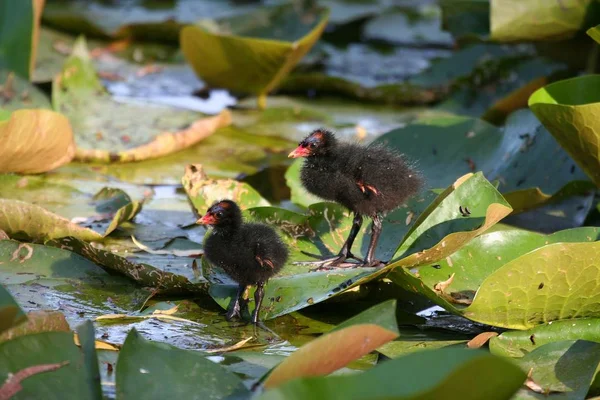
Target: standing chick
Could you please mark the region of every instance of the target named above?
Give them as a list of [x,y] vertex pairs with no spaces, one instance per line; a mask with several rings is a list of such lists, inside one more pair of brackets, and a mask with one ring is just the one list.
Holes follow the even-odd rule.
[[[353,224],[347,239],[336,257],[321,261],[321,268],[326,266],[339,267],[349,266],[343,262],[350,257],[363,262],[361,266],[370,267],[381,264],[374,257],[375,249],[382,230],[381,214],[394,210],[421,190],[423,181],[419,173],[408,164],[401,155],[382,145],[363,146],[356,144],[340,143],[332,132],[322,129],[314,131],[302,141],[296,149],[288,155],[292,158],[303,157],[307,158],[301,170],[301,182],[308,191],[321,198],[342,204],[354,214]],[[351,254],[351,247],[363,223],[363,215],[372,218],[373,222],[371,241],[364,261]]]
[[232,200],[222,200],[213,204],[202,218],[198,220],[199,224],[209,225],[213,227],[213,231],[206,241],[204,248],[204,255],[211,264],[221,267],[231,278],[239,284],[235,301],[233,306],[226,315],[227,321],[236,316],[241,318],[240,312],[242,307],[247,307],[247,300],[243,300],[243,295],[248,285],[256,285],[255,298],[255,309],[252,315],[252,322],[256,324],[259,320],[259,314],[264,294],[264,286],[268,279],[278,273],[287,261],[288,255],[288,248],[274,230],[265,224],[257,223],[243,223],[240,207]]

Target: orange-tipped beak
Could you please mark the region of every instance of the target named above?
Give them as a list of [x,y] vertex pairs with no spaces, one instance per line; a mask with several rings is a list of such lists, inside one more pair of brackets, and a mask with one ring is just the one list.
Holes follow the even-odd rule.
[[289,152],[288,158],[293,158],[306,157],[311,154],[307,147],[298,146],[295,150],[290,153]]
[[216,223],[217,221],[215,217],[213,215],[209,214],[205,214],[204,216],[196,221],[197,224],[206,225],[212,225]]

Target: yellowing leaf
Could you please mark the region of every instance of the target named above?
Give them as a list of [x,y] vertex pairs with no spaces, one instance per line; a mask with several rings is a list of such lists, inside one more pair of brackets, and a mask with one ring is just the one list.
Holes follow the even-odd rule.
[[248,93],[253,93],[259,96],[259,107],[264,108],[266,95],[278,86],[281,81],[297,63],[312,47],[321,35],[327,24],[329,11],[309,11],[303,15],[295,15],[295,24],[302,23],[306,20],[313,25],[312,30],[295,43],[269,39],[245,37],[227,34],[213,33],[198,26],[188,26],[181,31],[180,38],[182,51],[196,73],[209,86],[229,89],[233,91]]
[[326,375],[339,369],[374,350],[380,346],[396,338],[398,334],[375,324],[358,324],[322,336],[303,346],[277,366],[267,378],[264,383],[265,388],[269,389],[279,386],[288,381],[296,378],[314,376]]
[[59,167],[71,161],[75,153],[75,145],[70,124],[66,117],[58,113],[49,110],[35,109],[25,109],[13,112],[8,120],[0,121],[0,172],[33,173],[45,172]]

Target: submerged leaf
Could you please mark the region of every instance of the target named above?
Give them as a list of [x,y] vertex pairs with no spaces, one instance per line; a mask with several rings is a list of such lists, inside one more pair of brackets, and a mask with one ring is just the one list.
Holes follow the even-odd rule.
[[[264,108],[267,94],[276,88],[282,80],[296,64],[311,48],[320,37],[327,24],[329,12],[322,10],[309,10],[300,15],[293,4],[281,7],[274,7],[272,18],[276,17],[286,21],[286,31],[292,25],[304,25],[305,36],[294,42],[288,42],[258,37],[263,36],[258,32],[246,31],[241,34],[254,37],[246,37],[223,33],[214,33],[199,26],[187,26],[181,32],[181,46],[184,54],[198,76],[211,87],[226,88],[235,91],[259,95],[259,107]],[[246,16],[245,21],[250,20]]]
[[2,145],[0,149],[0,173],[10,172],[27,173],[36,173],[45,172],[59,167],[71,161],[75,153],[75,145],[69,120],[61,114],[48,110],[38,109],[34,110],[19,110],[13,112],[8,120],[0,121],[0,141]]

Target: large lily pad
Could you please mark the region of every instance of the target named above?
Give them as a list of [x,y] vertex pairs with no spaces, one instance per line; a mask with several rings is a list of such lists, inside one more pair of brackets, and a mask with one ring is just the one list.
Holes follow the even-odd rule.
[[549,40],[570,37],[585,27],[589,14],[595,13],[595,0],[570,0],[562,2],[529,2],[525,4],[516,0],[491,0],[490,17],[491,39],[504,42],[522,40]]
[[[273,7],[272,13],[263,17],[276,20],[284,26],[286,32],[301,32],[302,37],[297,40],[300,35],[288,42],[276,40],[263,27],[243,26],[245,30],[234,35],[221,32],[213,32],[198,26],[188,26],[181,31],[181,45],[183,53],[198,75],[210,86],[230,89],[234,91],[259,95],[258,103],[261,108],[266,107],[266,95],[277,87],[281,81],[295,65],[310,49],[320,37],[327,24],[328,12],[320,9],[310,9],[299,14],[296,7],[292,5]],[[246,24],[254,19],[243,17]],[[270,32],[278,30],[271,27]]]
[[542,396],[551,398],[572,399],[585,399],[600,362],[600,343],[591,342],[582,340],[564,341],[551,343],[541,346],[517,361],[520,366],[526,371],[532,371],[528,379],[527,388],[522,388],[514,398],[519,399],[538,399]]
[[593,318],[589,319],[565,320],[554,321],[523,331],[507,331],[498,336],[491,339],[489,343],[490,351],[494,354],[513,357],[522,357],[531,352],[548,343],[569,340],[575,340],[579,339],[596,342],[600,342],[600,319]]
[[3,333],[10,328],[25,320],[25,315],[22,310],[18,304],[7,290],[2,286],[0,286],[0,333]]
[[[383,398],[406,399],[443,398],[459,396],[464,399],[507,399],[519,389],[525,379],[525,374],[519,367],[505,359],[480,351],[461,349],[441,349],[420,352],[386,362],[366,372],[349,376],[337,376],[301,379],[289,382],[280,387],[268,391],[258,398],[262,400],[321,398],[343,398],[362,399]],[[470,388],[465,391],[465,384]]]
[[0,69],[0,92],[3,101],[0,104],[0,114],[6,113],[6,118],[0,116],[0,120],[8,119],[12,111],[14,111],[25,108],[48,109],[52,108],[49,98],[44,92],[30,82],[10,71]]
[[48,110],[40,109],[36,110],[20,110],[13,112],[8,120],[0,121],[0,140],[3,144],[0,150],[0,172],[36,173],[45,172],[59,167],[71,161],[75,153],[75,145],[69,120],[61,114]]
[[39,33],[39,26],[42,10],[44,6],[44,0],[29,0],[31,1],[9,2],[3,2],[0,8],[0,70],[3,69],[13,71],[22,77],[29,79],[33,72],[35,63],[37,42]]
[[71,236],[90,241],[100,241],[113,231],[123,222],[133,219],[142,208],[142,202],[132,201],[122,191],[116,190],[110,194],[103,192],[98,193],[114,199],[116,195],[126,202],[114,210],[109,208],[111,217],[108,225],[104,227],[103,233],[79,225],[59,215],[53,213],[37,205],[18,200],[6,199],[0,199],[0,228],[12,237],[23,237],[35,240],[44,240]]
[[598,129],[595,116],[600,108],[600,75],[588,75],[552,83],[536,91],[529,99],[529,106],[548,130],[594,182],[596,185],[600,185],[600,167],[598,149]]
[[[419,119],[403,128],[392,131],[378,138],[376,143],[383,143],[404,153],[411,159],[417,160],[429,186],[438,188],[447,186],[457,177],[474,169],[482,171],[489,180],[499,179],[499,189],[517,212],[536,207],[552,199],[553,195],[561,193],[559,197],[585,193],[592,195],[593,185],[575,181],[585,181],[587,177],[544,128],[531,112],[523,110],[511,115],[503,132],[498,128],[482,120],[460,116],[444,116]],[[444,171],[440,173],[439,165],[444,165]]]
[[442,25],[443,29],[451,32],[454,37],[472,36],[485,37],[489,36],[490,30],[490,0],[440,0],[440,6],[442,13]]
[[[255,208],[247,210],[247,214],[253,219],[265,222],[280,228],[291,249],[290,260],[279,275],[271,279],[266,287],[265,300],[262,317],[268,319],[315,304],[382,275],[396,267],[411,267],[445,258],[510,213],[510,208],[501,196],[481,174],[463,178],[436,199],[431,191],[422,193],[407,204],[386,216],[383,225],[383,234],[376,253],[380,259],[393,261],[384,268],[350,268],[316,272],[310,272],[312,265],[293,265],[297,261],[309,261],[315,259],[301,252],[325,255],[336,254],[350,229],[352,218],[341,206],[330,203],[319,203],[309,207],[309,214],[305,215],[278,208]],[[235,294],[236,285],[220,268],[211,266],[203,260],[204,275],[211,282],[210,295],[225,309]],[[356,238],[354,254],[364,256],[370,240],[364,227]],[[461,215],[458,207],[466,205],[470,208],[471,214],[468,218]]]
[[116,381],[118,397],[122,399],[155,398],[162,398],[174,396],[179,398],[200,399],[220,399],[230,396],[247,396],[249,392],[235,375],[209,360],[196,351],[182,350],[167,344],[147,341],[133,328],[127,338],[119,355]]
[[19,379],[19,371],[26,376],[33,375],[20,381],[21,389],[16,391],[14,399],[29,398],[63,399],[66,393],[78,399],[97,399],[100,392],[100,382],[96,380],[89,369],[90,364],[86,362],[87,355],[82,353],[75,344],[71,333],[63,332],[47,332],[23,336],[0,344],[0,376],[6,377],[10,374]]
[[[106,92],[97,76],[88,54],[84,39],[80,38],[74,45],[73,54],[65,63],[62,73],[53,80],[53,107],[68,116],[73,126],[78,147],[76,158],[82,161],[112,162],[119,161],[123,162],[143,160],[162,156],[185,149],[201,141],[212,134],[220,127],[230,124],[230,115],[227,110],[214,117],[198,119],[198,114],[194,112],[153,105],[144,105],[116,102]],[[131,119],[140,115],[146,115],[143,119]],[[180,130],[172,132],[174,126]]]
[[[472,241],[460,250],[443,260],[427,264],[415,272],[396,268],[388,277],[401,286],[421,293],[451,312],[457,313],[473,320],[491,325],[517,329],[526,329],[542,323],[559,319],[594,317],[597,313],[592,304],[588,304],[588,296],[595,297],[595,291],[591,288],[585,296],[574,294],[587,278],[580,280],[570,277],[582,273],[590,273],[594,270],[584,258],[598,246],[598,229],[589,227],[562,231],[548,236],[520,230],[504,230],[483,235]],[[551,261],[546,257],[557,257],[566,260],[559,265]],[[523,293],[522,300],[512,301],[512,293]],[[435,285],[446,282],[445,288],[436,290]],[[569,276],[558,273],[557,269],[564,271]],[[525,293],[529,293],[531,297],[526,299]],[[529,263],[532,269],[525,267]],[[515,274],[515,268],[521,272]],[[501,296],[496,290],[502,291]]]

